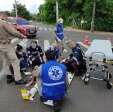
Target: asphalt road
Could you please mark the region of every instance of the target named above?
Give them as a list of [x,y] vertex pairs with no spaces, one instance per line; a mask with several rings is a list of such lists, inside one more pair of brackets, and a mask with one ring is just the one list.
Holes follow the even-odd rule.
[[[113,89],[110,90],[106,89],[106,85],[105,83],[101,81],[91,80],[88,86],[84,85],[84,84],[79,78],[75,77],[71,85],[66,98],[61,112],[113,112]],[[4,80],[0,82],[0,112],[52,112],[52,111],[49,107],[42,104],[39,100],[39,96],[37,95],[34,101],[30,102],[26,101],[23,101],[20,94],[20,86],[16,86],[13,84],[9,85],[8,86]],[[51,43],[54,42],[54,33],[50,30],[42,30],[37,33],[37,37],[39,40],[40,45],[43,47],[44,40],[49,40]],[[66,31],[65,33],[67,37],[73,39],[77,41],[82,41],[84,37],[85,34],[86,36],[86,33],[79,33],[71,31]],[[95,38],[104,38],[107,36],[100,35],[88,34],[91,39],[91,40]],[[112,71],[112,67],[111,66],[110,71]],[[108,35],[107,37],[109,37]]]

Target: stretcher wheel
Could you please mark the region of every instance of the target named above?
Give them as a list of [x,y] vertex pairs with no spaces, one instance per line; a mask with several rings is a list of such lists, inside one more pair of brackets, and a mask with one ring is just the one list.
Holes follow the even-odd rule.
[[89,78],[85,78],[84,80],[84,84],[87,85],[89,82]]
[[107,89],[111,89],[112,88],[112,84],[111,83],[107,83]]
[[110,79],[113,77],[111,76],[113,75],[109,74]]

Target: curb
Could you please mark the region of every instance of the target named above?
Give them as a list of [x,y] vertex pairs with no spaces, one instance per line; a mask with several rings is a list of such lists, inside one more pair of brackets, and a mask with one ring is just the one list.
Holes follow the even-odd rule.
[[92,32],[84,30],[75,29],[69,28],[65,28],[65,31],[74,31],[79,33],[82,32],[80,33],[85,33],[92,34],[90,33],[94,34],[103,35],[108,35],[113,36],[113,33],[111,32],[102,32],[96,31]]

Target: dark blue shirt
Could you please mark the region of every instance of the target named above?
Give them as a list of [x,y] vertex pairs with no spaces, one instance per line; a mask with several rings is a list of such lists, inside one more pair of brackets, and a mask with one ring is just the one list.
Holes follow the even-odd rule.
[[56,32],[55,30],[57,37],[61,40],[65,39],[64,38],[64,34],[63,25],[62,23],[58,23],[56,26]]
[[79,63],[82,63],[83,61],[83,53],[78,43],[76,46],[76,48],[75,46],[72,50],[72,55],[76,58]]
[[42,53],[43,55],[43,52],[40,46],[35,47],[37,48],[32,48],[32,46],[28,47],[30,48],[27,48],[28,57],[31,58],[35,58],[41,56]]

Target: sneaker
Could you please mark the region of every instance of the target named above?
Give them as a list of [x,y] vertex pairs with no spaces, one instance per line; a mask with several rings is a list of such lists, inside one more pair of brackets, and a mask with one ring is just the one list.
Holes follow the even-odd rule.
[[27,83],[27,82],[21,79],[22,80],[16,81],[15,80],[15,85],[22,85]]
[[53,101],[54,100],[48,100],[42,103],[46,104],[44,105],[54,106]]
[[30,72],[25,72],[23,73],[27,76],[31,75],[30,76],[33,74]]
[[81,76],[81,79],[84,80],[85,79],[85,75]]

